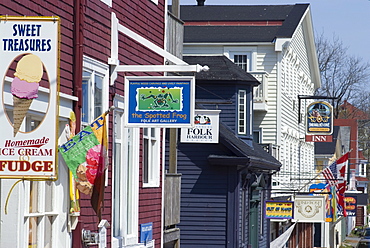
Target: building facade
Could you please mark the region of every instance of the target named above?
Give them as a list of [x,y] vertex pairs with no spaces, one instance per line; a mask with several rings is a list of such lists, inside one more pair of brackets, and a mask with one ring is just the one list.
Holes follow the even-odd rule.
[[316,88],[320,87],[320,79],[314,42],[311,17],[309,5],[301,4],[294,5],[250,6],[181,6],[181,18],[185,23],[184,54],[193,55],[222,54],[255,76],[262,84],[254,90],[254,117],[253,128],[254,140],[260,143],[271,144],[271,151],[274,155],[283,165],[281,171],[274,176],[273,185],[276,189],[283,188],[296,189],[304,185],[303,177],[309,179],[314,169],[314,149],[313,144],[304,141],[305,129],[304,121],[305,107],[309,104],[309,100],[300,100],[299,95],[313,95]]
[[[49,127],[57,131],[56,139],[62,135],[74,111],[77,133],[112,106],[116,107],[108,115],[108,150],[109,164],[106,171],[101,219],[93,211],[90,200],[91,196],[80,193],[79,198],[80,211],[71,210],[70,197],[70,174],[61,156],[58,161],[58,176],[56,181],[48,180],[22,180],[1,178],[1,207],[8,206],[7,213],[0,212],[0,247],[83,247],[87,244],[97,244],[96,234],[104,231],[99,242],[105,247],[162,247],[163,221],[163,169],[164,164],[163,141],[163,128],[125,128],[123,122],[125,103],[124,80],[126,76],[153,75],[163,75],[163,72],[150,73],[128,71],[115,73],[115,68],[119,65],[164,65],[165,58],[141,43],[147,44],[160,50],[165,48],[167,11],[164,1],[159,0],[135,2],[129,1],[99,0],[89,1],[15,1],[0,3],[0,13],[6,21],[6,16],[37,17],[48,17],[60,20],[60,45],[58,67],[60,84],[58,127]],[[48,100],[40,94],[39,98],[34,101],[40,104],[27,112],[26,119],[21,128],[22,135],[33,131],[47,110],[36,107],[44,104]],[[14,74],[8,73],[2,83],[5,97],[10,93],[8,87]],[[5,107],[12,105],[4,98]],[[122,29],[128,30],[134,33],[123,33]],[[57,153],[57,146],[53,152]],[[44,94],[48,96],[47,89]]]
[[[284,196],[289,196],[291,191],[306,191],[310,180],[315,177],[314,158],[314,143],[305,141],[305,126],[306,108],[313,100],[300,98],[313,96],[315,91],[321,84],[315,45],[310,8],[308,4],[256,6],[215,6],[198,4],[198,6],[181,6],[181,13],[180,17],[184,22],[184,55],[189,56],[223,55],[257,78],[262,84],[254,88],[253,120],[252,129],[254,141],[265,145],[273,156],[281,162],[282,168],[272,177],[272,197],[278,199]],[[313,234],[313,224],[298,224],[299,236],[293,238],[292,244],[297,244],[297,240],[304,240],[311,244],[314,240],[303,238]],[[278,222],[272,225],[270,240],[274,239],[289,227],[290,223]],[[237,129],[239,137],[243,135],[248,131],[240,125]]]
[[[247,73],[224,56],[184,56],[184,60],[190,64],[208,65],[211,69],[207,72],[200,72],[196,74],[196,109],[200,111],[219,111],[219,132],[218,142],[210,143],[198,140],[199,136],[217,135],[204,124],[190,130],[181,129],[181,137],[188,135],[192,140],[183,142],[180,138],[177,146],[178,154],[178,173],[182,173],[181,186],[181,207],[179,229],[180,227],[180,241],[181,247],[211,246],[216,247],[268,247],[270,240],[270,221],[264,217],[264,202],[270,199],[272,174],[279,170],[281,164],[258,144],[253,142],[251,125],[252,121],[253,87],[260,83],[251,75]],[[237,130],[242,126],[246,128],[245,135],[238,135]],[[208,130],[206,134],[200,134],[198,130]],[[200,123],[205,122],[200,117]],[[218,124],[213,122],[213,126]]]

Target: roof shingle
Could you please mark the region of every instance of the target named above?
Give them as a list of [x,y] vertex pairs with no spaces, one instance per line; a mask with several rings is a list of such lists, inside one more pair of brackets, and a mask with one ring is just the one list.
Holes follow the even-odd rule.
[[[210,43],[223,42],[272,42],[277,38],[291,38],[308,8],[310,4],[296,4],[294,5],[223,5],[195,6],[183,5],[180,9],[180,18],[185,22],[184,33],[184,43],[198,43],[205,42]],[[258,26],[238,25],[238,22],[257,21],[282,21],[282,25],[274,25]],[[205,22],[208,21],[216,21],[220,23],[216,25],[186,25],[186,22]],[[227,22],[235,22],[235,25],[228,23],[228,25],[222,25],[222,21]]]

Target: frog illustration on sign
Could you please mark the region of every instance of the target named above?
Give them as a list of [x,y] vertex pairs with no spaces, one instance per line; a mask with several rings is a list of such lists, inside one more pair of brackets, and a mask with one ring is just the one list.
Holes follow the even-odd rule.
[[162,90],[162,92],[156,95],[151,92],[150,92],[151,94],[146,96],[143,94],[141,94],[141,100],[154,99],[153,102],[152,108],[156,109],[157,108],[162,108],[166,107],[168,108],[171,106],[167,103],[178,103],[178,99],[174,99],[171,93],[172,92],[167,92],[164,90]]

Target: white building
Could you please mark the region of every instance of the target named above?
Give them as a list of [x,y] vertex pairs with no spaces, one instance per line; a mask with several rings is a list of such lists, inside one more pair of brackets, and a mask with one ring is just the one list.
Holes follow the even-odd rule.
[[[237,64],[255,76],[262,83],[254,92],[253,120],[253,138],[255,142],[265,144],[270,151],[283,165],[280,171],[273,179],[273,188],[283,192],[300,189],[306,185],[309,179],[315,177],[314,164],[314,146],[312,142],[305,142],[305,119],[306,107],[313,101],[309,99],[300,99],[299,96],[312,96],[314,92],[321,84],[314,39],[310,9],[309,4],[296,4],[294,5],[243,6],[181,6],[181,13],[180,18],[185,22],[184,45],[184,55],[224,55]],[[246,135],[245,130],[245,125],[252,125],[252,123],[245,123],[241,115],[235,126],[240,136]],[[240,92],[239,101],[243,99],[242,92]]]

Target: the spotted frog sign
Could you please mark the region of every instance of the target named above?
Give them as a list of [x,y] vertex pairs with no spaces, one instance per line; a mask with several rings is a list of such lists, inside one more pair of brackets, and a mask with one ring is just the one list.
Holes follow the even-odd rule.
[[194,77],[126,77],[125,84],[125,95],[129,97],[126,102],[125,126],[138,127],[189,127],[193,126],[194,110]]

